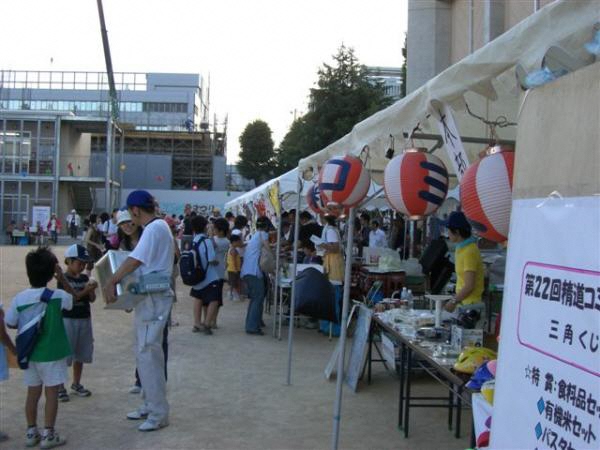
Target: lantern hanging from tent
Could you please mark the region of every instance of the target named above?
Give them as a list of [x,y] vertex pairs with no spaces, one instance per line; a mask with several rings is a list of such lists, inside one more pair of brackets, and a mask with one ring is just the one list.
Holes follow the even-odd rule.
[[445,199],[448,191],[448,172],[443,162],[436,156],[427,153],[425,148],[410,148],[392,159],[385,168],[384,177],[384,189],[387,200],[394,209],[408,216],[413,220],[421,218],[435,212]]
[[325,205],[329,206],[330,204],[339,205],[347,207],[353,207],[360,203],[367,195],[370,185],[370,178],[367,170],[360,159],[353,156],[342,156],[333,158],[327,161],[320,170],[319,177],[319,189]]
[[467,169],[460,184],[460,196],[463,211],[479,235],[494,242],[502,242],[507,241],[512,203],[512,184],[514,161],[514,150],[496,146],[488,148],[487,155]]
[[319,188],[317,184],[313,184],[308,190],[306,196],[306,200],[307,204],[312,211],[319,215],[324,213],[326,207],[321,197]]

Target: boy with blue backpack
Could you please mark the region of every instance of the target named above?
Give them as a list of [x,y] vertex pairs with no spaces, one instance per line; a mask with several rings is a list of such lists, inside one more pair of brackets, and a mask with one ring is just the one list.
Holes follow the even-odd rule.
[[[66,444],[66,440],[57,433],[54,428],[58,409],[58,392],[60,385],[68,380],[66,358],[71,355],[71,349],[63,323],[62,310],[72,310],[72,296],[63,290],[50,290],[46,287],[55,275],[59,281],[64,281],[64,276],[54,254],[46,247],[40,247],[26,255],[26,270],[31,287],[19,293],[14,297],[5,317],[6,326],[18,328],[17,339],[17,356],[19,365],[24,371],[23,381],[28,388],[25,411],[28,426],[25,443],[26,447],[32,447],[41,442],[41,448],[46,449]],[[45,426],[41,435],[37,426],[37,408],[43,387],[45,392]]]

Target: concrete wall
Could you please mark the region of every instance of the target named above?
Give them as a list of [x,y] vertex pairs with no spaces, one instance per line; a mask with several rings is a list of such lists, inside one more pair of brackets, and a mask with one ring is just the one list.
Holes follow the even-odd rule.
[[[408,33],[407,92],[413,91],[451,65],[456,63],[517,24],[533,13],[535,0],[409,0]],[[540,8],[556,0],[539,0]]]
[[226,157],[222,156],[213,156],[212,161],[212,191],[223,191],[227,189],[226,182],[226,170],[227,166],[226,161]]
[[412,92],[449,66],[451,62],[450,58],[451,52],[451,6],[449,2],[440,0],[409,0],[408,9],[407,60],[407,93]]
[[61,125],[60,159],[59,172],[60,176],[69,176],[68,164],[71,163],[73,167],[73,176],[84,177],[90,176],[91,139],[90,133],[81,133],[75,130],[72,124],[62,122]]
[[[126,169],[124,173],[123,182],[125,188],[136,189],[159,189],[170,188],[172,184],[172,157],[167,155],[126,154],[124,156],[124,162]],[[93,153],[90,160],[91,166],[91,176],[96,177],[104,177],[106,168],[105,155],[100,153]],[[119,180],[120,176],[119,169],[120,158],[117,154],[114,166],[114,179]]]

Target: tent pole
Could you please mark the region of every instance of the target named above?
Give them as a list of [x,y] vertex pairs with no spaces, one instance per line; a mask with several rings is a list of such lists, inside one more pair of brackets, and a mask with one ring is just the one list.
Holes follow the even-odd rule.
[[287,385],[291,385],[291,374],[292,352],[295,305],[295,297],[297,272],[298,252],[299,226],[300,226],[299,220],[301,203],[302,181],[299,175],[298,180],[298,197],[296,209],[294,228],[293,262],[292,273],[292,283],[290,305],[288,340],[288,356],[287,379]]
[[280,275],[280,261],[281,239],[281,220],[282,208],[282,199],[278,192],[277,198],[279,205],[279,213],[277,216],[278,222],[278,226],[276,229],[277,233],[276,250],[276,259],[275,278],[274,282],[273,303],[273,310],[272,314],[273,324],[273,331],[272,333],[273,337],[276,337],[277,321],[278,313],[277,309],[278,301],[279,277]]
[[403,217],[402,216],[403,224],[403,242],[402,255],[401,259],[404,260],[409,258],[405,257],[407,256],[407,246],[406,248],[407,240],[407,235],[409,232],[410,223],[408,219]]
[[409,259],[413,257],[414,246],[415,230],[416,221],[411,219],[410,224],[410,241],[409,246],[410,244],[409,251]]
[[347,330],[348,315],[350,299],[352,260],[353,239],[354,231],[354,223],[356,210],[354,207],[350,209],[348,220],[346,238],[346,256],[343,295],[343,301],[341,322],[340,343],[340,353],[338,356],[338,363],[336,385],[336,396],[333,417],[334,421],[332,441],[331,449],[337,450],[339,441],[339,432],[341,420],[341,409],[344,374],[345,350]]

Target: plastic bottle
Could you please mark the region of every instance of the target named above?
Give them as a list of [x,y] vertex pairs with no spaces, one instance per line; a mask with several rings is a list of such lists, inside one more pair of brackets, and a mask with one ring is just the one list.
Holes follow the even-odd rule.
[[408,307],[410,310],[414,309],[414,299],[413,295],[412,290],[409,289],[406,296]]
[[403,287],[400,296],[400,300],[406,300],[408,292],[406,287]]

